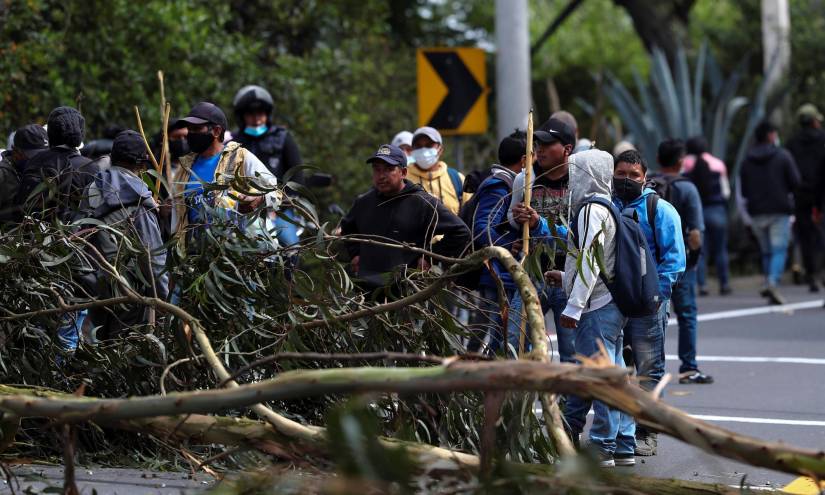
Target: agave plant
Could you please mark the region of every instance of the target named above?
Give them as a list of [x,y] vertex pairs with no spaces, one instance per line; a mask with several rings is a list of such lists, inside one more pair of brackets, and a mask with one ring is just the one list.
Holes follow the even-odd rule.
[[742,60],[728,76],[724,75],[705,41],[698,52],[692,71],[685,50],[680,47],[672,66],[660,48],[652,50],[649,82],[645,82],[635,67],[633,73],[638,97],[634,97],[621,81],[611,74],[607,74],[604,91],[629,131],[630,137],[650,164],[655,164],[657,145],[666,138],[686,138],[702,135],[708,140],[710,153],[724,159],[729,157],[731,127],[737,115],[744,109],[749,109],[744,133],[740,135],[740,142],[731,169],[731,178],[735,177],[755,127],[765,117],[768,89],[764,79],[752,99],[738,94],[739,86],[747,70],[747,56]]

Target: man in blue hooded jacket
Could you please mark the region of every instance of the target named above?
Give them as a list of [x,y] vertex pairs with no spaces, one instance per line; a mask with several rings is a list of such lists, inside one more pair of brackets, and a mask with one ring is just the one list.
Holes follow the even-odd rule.
[[[656,264],[662,301],[658,313],[650,316],[629,319],[625,329],[625,342],[630,344],[641,387],[652,391],[664,376],[665,366],[664,337],[668,318],[668,309],[673,287],[686,269],[685,247],[680,217],[675,208],[665,200],[658,197],[654,190],[644,187],[647,167],[640,153],[634,149],[621,153],[615,160],[613,182],[613,202],[621,210],[632,209],[644,233]],[[656,454],[657,435],[639,426],[636,431],[636,455],[650,456]]]
[[[474,198],[476,202],[471,227],[474,246],[478,249],[490,246],[499,246],[517,253],[517,244],[521,237],[521,232],[510,225],[507,214],[511,199],[514,179],[523,168],[526,158],[526,132],[516,131],[500,142],[498,153],[499,163],[493,166],[490,174],[479,186]],[[509,273],[498,260],[490,260],[490,270],[484,268],[480,274],[478,291],[481,299],[474,323],[480,327],[485,327],[484,335],[479,335],[471,338],[467,348],[471,351],[478,351],[484,342],[484,337],[489,336],[488,348],[494,353],[501,347],[503,335],[501,309],[498,304],[499,299],[497,279],[501,281],[507,301],[511,301],[517,289]],[[546,222],[542,226],[546,231]],[[473,206],[472,202],[467,204]]]

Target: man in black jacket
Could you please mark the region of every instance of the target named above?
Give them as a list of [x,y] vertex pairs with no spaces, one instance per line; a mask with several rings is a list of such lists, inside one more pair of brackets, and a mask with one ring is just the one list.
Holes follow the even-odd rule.
[[[51,112],[47,121],[49,149],[40,153],[28,161],[23,169],[20,189],[17,198],[18,204],[24,205],[25,209],[33,214],[50,217],[55,214],[65,222],[77,218],[80,201],[84,190],[93,179],[96,166],[90,166],[91,159],[81,156],[77,148],[81,145],[84,135],[85,120],[77,109],[66,107],[58,107]],[[45,182],[48,186],[30,198],[36,187]]]
[[[375,154],[366,161],[373,166],[373,188],[358,197],[340,225],[342,234],[386,242],[404,243],[432,251],[445,256],[459,256],[471,240],[468,227],[435,198],[427,193],[419,186],[405,179],[407,172],[407,157],[400,148],[387,144],[379,147]],[[355,242],[347,242],[347,249],[352,260],[353,271],[369,287],[385,286],[394,270],[415,267],[426,270],[431,264],[419,253],[406,250]],[[432,243],[433,236],[443,236],[437,243]]]
[[767,121],[759,124],[755,131],[756,143],[748,152],[742,166],[740,180],[741,191],[745,204],[747,216],[752,217],[751,226],[758,240],[762,256],[763,269],[766,275],[766,284],[761,294],[768,299],[771,304],[784,304],[784,300],[777,290],[784,268],[790,233],[790,218],[794,211],[793,192],[800,186],[800,176],[795,162],[790,153],[776,145],[778,136],[776,127]]
[[20,186],[20,174],[29,160],[37,154],[48,148],[48,142],[46,130],[39,124],[29,124],[15,131],[10,150],[4,151],[0,160],[0,222],[10,222],[17,221],[21,213],[20,204],[16,199]]
[[788,142],[787,147],[797,163],[801,177],[801,182],[795,193],[795,218],[794,229],[801,251],[806,280],[812,292],[819,292],[819,287],[816,277],[820,267],[820,260],[823,240],[822,223],[823,194],[825,190],[825,131],[821,129],[823,117],[815,105],[808,103],[800,107],[797,113],[800,129]]

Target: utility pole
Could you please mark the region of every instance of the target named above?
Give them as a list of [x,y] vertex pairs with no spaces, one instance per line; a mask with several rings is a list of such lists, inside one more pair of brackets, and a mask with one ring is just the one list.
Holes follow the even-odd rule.
[[[768,93],[778,90],[782,83],[786,81],[790,70],[791,55],[790,32],[790,17],[788,0],[761,0],[761,7],[763,51],[763,71],[767,83]],[[788,102],[786,101],[771,115],[777,124],[782,124],[783,110],[787,111]]]
[[496,63],[496,74],[495,85],[497,108],[497,132],[499,140],[513,132],[517,128],[524,129],[532,101],[530,79],[530,54],[528,12],[527,0],[495,0]]

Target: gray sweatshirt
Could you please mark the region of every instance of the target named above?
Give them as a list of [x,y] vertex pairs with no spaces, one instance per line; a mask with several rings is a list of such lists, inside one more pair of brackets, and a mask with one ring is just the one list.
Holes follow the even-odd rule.
[[[581,152],[570,157],[569,174],[570,211],[567,217],[573,219],[578,212],[577,224],[580,246],[576,246],[571,232],[568,236],[568,253],[566,257],[563,284],[568,297],[568,302],[563,314],[576,320],[580,319],[582,314],[603,307],[612,301],[612,296],[604,283],[599,276],[601,269],[596,256],[598,245],[603,255],[603,262],[607,278],[611,278],[614,274],[615,262],[615,243],[616,225],[609,210],[604,206],[596,204],[588,204],[582,208],[590,198],[597,196],[611,201],[613,166],[613,157],[604,151],[594,149]],[[581,269],[579,269],[579,257],[581,257]]]

